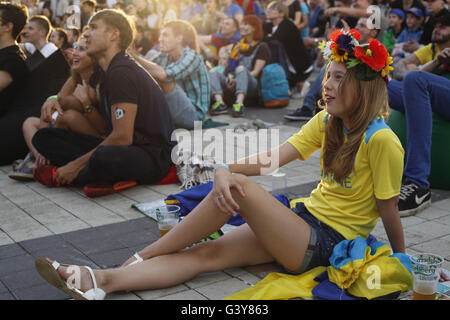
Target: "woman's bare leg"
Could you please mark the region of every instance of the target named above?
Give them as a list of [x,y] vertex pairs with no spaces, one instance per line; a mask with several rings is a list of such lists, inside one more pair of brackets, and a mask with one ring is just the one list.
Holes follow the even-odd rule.
[[[238,192],[232,190],[233,197],[240,207],[239,212],[264,246],[275,259],[290,269],[295,270],[301,265],[310,237],[310,228],[307,223],[282,204],[254,181],[244,175],[236,175],[244,189],[245,197],[241,197]],[[211,192],[195,209],[164,237],[139,252],[145,257],[151,257],[176,252],[204,238],[219,229],[228,220],[229,216],[220,211],[213,201]]]
[[[162,255],[149,259],[137,264],[115,269],[99,270],[94,270],[98,286],[107,293],[121,291],[129,291],[167,288],[187,281],[202,273],[219,271],[229,268],[259,264],[273,261],[271,255],[265,250],[248,225],[245,224],[215,240],[202,243],[190,248],[172,254]],[[80,271],[82,280],[81,285],[81,290],[86,291],[94,286],[87,271],[82,268]],[[60,267],[59,271],[63,278],[67,279],[70,275],[66,268]]]
[[[243,199],[237,192],[232,191],[233,196],[240,207],[240,213],[248,223],[216,240],[207,242],[188,249],[184,249],[189,245],[209,235],[221,227],[230,218],[216,207],[210,194],[180,223],[162,238],[150,245],[142,251],[150,258],[140,263],[122,268],[94,271],[98,282],[98,286],[107,292],[127,290],[139,290],[161,288],[175,285],[188,280],[202,272],[222,270],[226,268],[257,264],[276,260],[289,269],[294,270],[301,266],[310,235],[310,228],[308,224],[279,202],[266,191],[250,179],[239,175],[240,182],[246,195]],[[81,289],[85,290],[92,287],[89,277],[82,274],[86,287]],[[59,272],[66,279],[69,275],[65,268],[60,268]]]
[[22,126],[22,130],[24,137],[24,139],[29,149],[33,154],[36,159],[37,155],[37,150],[36,150],[31,142],[34,135],[40,128],[40,119],[36,117],[28,117],[24,122]]

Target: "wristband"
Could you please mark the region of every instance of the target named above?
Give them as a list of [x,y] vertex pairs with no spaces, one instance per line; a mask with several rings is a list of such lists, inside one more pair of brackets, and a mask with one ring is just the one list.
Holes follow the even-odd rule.
[[217,165],[216,166],[214,172],[215,172],[220,168],[222,167],[225,168],[230,172],[231,172],[231,170],[229,166],[230,165],[224,164],[219,164]]
[[47,101],[51,99],[55,99],[57,102],[59,99],[60,98],[56,95],[51,95],[53,96],[49,96],[46,100]]

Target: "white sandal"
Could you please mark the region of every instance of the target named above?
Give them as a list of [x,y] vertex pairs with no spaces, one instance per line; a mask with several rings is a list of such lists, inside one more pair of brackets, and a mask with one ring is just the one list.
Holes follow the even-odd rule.
[[56,270],[61,266],[65,266],[69,267],[69,265],[63,265],[54,260],[53,263],[49,263],[46,259],[40,257],[35,260],[35,266],[38,272],[48,283],[61,290],[72,297],[77,300],[103,300],[106,295],[105,291],[97,287],[97,282],[92,269],[88,266],[84,266],[89,272],[93,282],[94,288],[84,292],[74,287],[62,279],[60,275]]
[[136,252],[133,256],[137,259],[128,265],[129,266],[142,262],[143,261],[144,261],[142,257],[137,253]]

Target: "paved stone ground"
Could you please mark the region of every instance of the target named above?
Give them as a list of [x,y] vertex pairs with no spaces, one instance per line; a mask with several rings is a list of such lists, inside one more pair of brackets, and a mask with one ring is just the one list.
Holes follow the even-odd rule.
[[[92,199],[85,196],[82,189],[73,187],[57,188],[48,188],[35,182],[17,182],[6,177],[11,170],[10,166],[0,167],[0,300],[9,299],[68,299],[68,296],[49,285],[36,273],[33,260],[39,256],[49,257],[64,263],[87,265],[98,268],[117,267],[133,254],[158,238],[157,224],[131,207],[133,203],[164,199],[167,195],[179,192],[178,185],[150,186],[139,186],[113,195]],[[168,289],[111,294],[107,299],[142,299],[213,300],[220,299],[253,285],[270,272],[280,270],[275,264],[244,268],[237,268],[201,275],[183,284]],[[445,268],[450,269],[450,191],[432,190],[432,206],[415,216],[402,219],[408,253],[433,252],[445,257]],[[279,133],[277,145],[298,130],[303,122],[284,122],[281,117],[286,111],[301,106],[301,100],[293,100],[287,108],[270,110],[258,108],[248,108],[246,118],[234,119],[227,115],[215,117],[215,121],[228,122],[229,126],[209,130],[221,130],[232,129],[237,123],[249,122],[258,118],[274,124]],[[287,187],[285,191],[289,197],[300,197],[308,195],[320,179],[318,164],[318,151],[306,161],[295,161],[282,168],[287,177]],[[241,145],[235,140],[225,140],[226,152],[224,157],[229,156],[231,150],[239,157],[252,151],[251,142]],[[180,132],[178,137],[182,146],[189,147],[188,135],[196,142],[201,141],[201,137],[194,137],[188,132]],[[388,241],[381,221],[372,232],[379,240]],[[272,189],[272,177],[254,177],[267,191]],[[204,131],[206,137],[209,131]]]

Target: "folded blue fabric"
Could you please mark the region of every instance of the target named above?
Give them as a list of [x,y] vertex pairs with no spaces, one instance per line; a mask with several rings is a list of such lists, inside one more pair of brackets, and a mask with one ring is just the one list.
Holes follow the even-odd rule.
[[[327,269],[327,271],[322,273],[313,280],[320,283],[312,290],[312,294],[319,299],[338,300],[383,299],[396,299],[402,291],[408,291],[412,285],[411,270],[411,264],[407,254],[399,253],[390,254],[391,250],[387,244],[376,240],[374,236],[370,235],[367,239],[358,237],[353,240],[343,240],[334,247],[333,252],[329,259],[330,265]],[[381,277],[378,288],[370,286],[367,282],[372,273],[367,271],[367,266],[377,267],[380,277]]]
[[[172,194],[168,196],[165,200],[177,200],[179,203],[176,204],[180,206],[180,215],[181,217],[185,216],[195,208],[209,193],[212,189],[213,185],[213,182],[208,182],[181,192],[177,194]],[[232,225],[237,226],[244,224],[245,222],[242,217],[238,214],[237,216],[231,216],[227,223]],[[290,209],[289,199],[283,194],[279,194],[274,196],[278,200],[284,205]]]
[[333,300],[365,300],[367,299],[355,297],[348,294],[334,283],[331,282],[328,277],[328,271],[326,271],[317,276],[314,280],[320,283],[312,290],[312,294],[318,299]]

